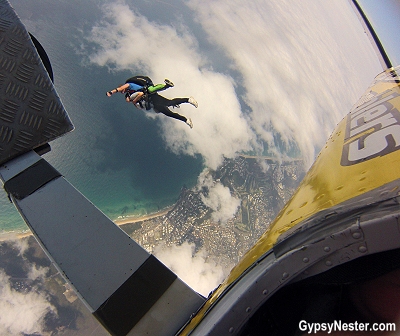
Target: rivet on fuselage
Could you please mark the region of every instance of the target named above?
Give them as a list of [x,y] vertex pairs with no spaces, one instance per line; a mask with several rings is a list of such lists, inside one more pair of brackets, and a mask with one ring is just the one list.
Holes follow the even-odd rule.
[[364,253],[367,251],[367,247],[365,246],[361,246],[358,248],[359,252]]

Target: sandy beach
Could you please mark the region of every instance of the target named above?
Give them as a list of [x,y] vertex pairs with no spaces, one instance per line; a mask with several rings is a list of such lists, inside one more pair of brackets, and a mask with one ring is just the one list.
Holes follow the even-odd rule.
[[129,216],[119,219],[114,220],[114,223],[118,225],[122,225],[132,223],[143,221],[155,218],[161,216],[165,215],[170,211],[172,210],[174,206],[173,206],[166,208],[154,213],[149,214],[141,216]]
[[24,232],[10,232],[2,234],[0,234],[0,242],[11,240],[21,239],[32,235],[32,233],[31,231],[28,231]]

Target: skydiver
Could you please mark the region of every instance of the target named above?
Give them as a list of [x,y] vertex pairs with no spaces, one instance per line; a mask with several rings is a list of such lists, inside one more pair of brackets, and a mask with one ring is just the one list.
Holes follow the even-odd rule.
[[[148,102],[146,105],[146,110],[153,108],[156,113],[162,113],[167,116],[173,118],[180,120],[186,123],[191,128],[193,128],[193,124],[191,119],[171,111],[168,107],[170,106],[177,107],[183,103],[188,103],[192,105],[197,108],[198,104],[196,100],[192,97],[186,98],[179,98],[169,99],[162,96],[156,93],[147,96]],[[142,109],[144,108],[143,103],[146,95],[142,92],[138,91],[131,95],[126,94],[126,102],[132,102],[137,108]]]
[[152,81],[148,77],[142,76],[136,76],[127,80],[126,82],[115,89],[106,92],[106,94],[109,98],[113,94],[119,92],[124,93],[128,93],[132,94],[136,92],[144,92],[150,94],[155,93],[153,92],[161,91],[174,86],[174,85],[169,79],[165,79],[163,84],[153,85]]

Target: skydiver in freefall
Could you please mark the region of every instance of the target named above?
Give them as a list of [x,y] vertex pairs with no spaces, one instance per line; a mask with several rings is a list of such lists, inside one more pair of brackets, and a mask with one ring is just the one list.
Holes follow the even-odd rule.
[[168,108],[169,106],[176,107],[183,103],[188,103],[192,105],[197,108],[198,104],[196,100],[192,97],[186,98],[177,98],[169,99],[162,96],[157,93],[154,93],[145,97],[146,96],[142,91],[138,91],[129,96],[128,92],[125,97],[127,102],[132,102],[137,108],[142,109],[144,108],[143,103],[147,98],[146,105],[146,110],[153,108],[156,113],[162,113],[167,116],[184,122],[192,128],[193,128],[193,124],[191,119],[177,113],[173,112]]
[[135,76],[126,80],[126,82],[115,89],[106,92],[106,94],[109,98],[113,94],[118,92],[123,93],[128,93],[131,95],[136,92],[143,92],[149,94],[159,91],[161,91],[174,86],[174,85],[170,80],[166,79],[164,81],[165,83],[154,85],[152,81],[149,77],[145,76]]

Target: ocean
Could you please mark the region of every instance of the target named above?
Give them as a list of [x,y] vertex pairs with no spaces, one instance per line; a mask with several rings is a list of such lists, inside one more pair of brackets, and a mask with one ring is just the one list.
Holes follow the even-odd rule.
[[[10,2],[27,28],[43,45],[52,63],[55,87],[75,127],[74,131],[56,140],[51,143],[52,151],[44,156],[61,174],[100,209],[113,220],[120,216],[139,215],[155,212],[175,203],[179,196],[182,187],[193,187],[203,167],[202,158],[175,154],[166,149],[159,130],[160,126],[158,120],[149,119],[145,114],[125,102],[122,95],[115,95],[110,98],[105,95],[107,91],[117,86],[127,78],[138,73],[145,73],[140,69],[117,73],[111,72],[106,68],[90,64],[81,48],[85,35],[101,14],[94,1],[83,3],[79,1],[42,1],[27,2],[19,0]],[[23,231],[28,228],[3,191],[0,195],[0,232]]]

